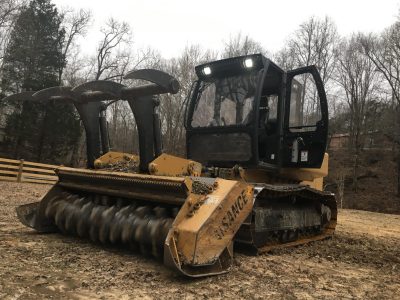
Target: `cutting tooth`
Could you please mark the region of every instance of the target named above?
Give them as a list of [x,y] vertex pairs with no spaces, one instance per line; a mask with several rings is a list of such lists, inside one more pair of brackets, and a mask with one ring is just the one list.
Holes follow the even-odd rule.
[[68,202],[64,200],[62,200],[58,202],[57,209],[55,216],[55,222],[58,228],[64,233],[66,233],[65,226],[64,228],[66,215],[65,212],[67,205],[68,207]]
[[140,242],[137,237],[138,233],[137,233],[141,226],[143,222],[143,218],[150,214],[151,208],[147,206],[140,206],[129,216],[123,224],[122,233],[121,238],[123,242],[129,245],[132,250],[135,250],[140,247]]
[[56,203],[58,203],[58,204],[56,208],[55,207],[56,210],[54,219],[57,226],[64,233],[68,232],[67,231],[65,227],[65,220],[67,216],[67,211],[69,207],[70,201],[74,201],[72,200],[75,199],[75,196],[71,194],[65,193],[63,193],[60,195],[62,199]]
[[90,227],[89,234],[90,238],[93,242],[97,242],[99,239],[99,230],[101,223],[101,219],[102,213],[106,210],[106,206],[95,206],[92,211],[89,219],[90,221]]
[[116,213],[113,222],[110,227],[110,231],[109,236],[110,242],[114,244],[121,241],[122,233],[122,228],[123,224],[131,213],[135,210],[135,205],[130,205],[122,208],[117,212]]
[[45,210],[45,214],[47,218],[51,219],[54,218],[57,211],[58,202],[62,199],[59,194],[50,199]]
[[163,219],[158,219],[156,220],[155,220],[149,224],[150,226],[151,247],[151,251],[154,256],[158,258],[161,256],[160,254],[158,242],[158,238],[160,227],[162,220]]
[[87,202],[89,203],[84,204],[80,210],[80,214],[76,228],[79,237],[87,237],[90,226],[89,227],[89,222],[88,220],[91,214],[92,210],[95,206],[95,204],[91,201]]
[[140,250],[143,255],[147,255],[151,254],[151,248],[149,247],[151,244],[151,239],[150,232],[151,224],[155,221],[153,216],[148,215],[144,217],[146,218],[141,219],[141,221],[138,226],[135,233],[135,240],[138,241]]
[[159,239],[159,234],[162,222],[167,217],[168,213],[167,209],[164,207],[160,207],[158,206],[153,209],[154,214],[156,217],[156,219],[152,220],[148,223],[148,231],[147,233],[150,238],[151,252],[156,258],[161,258],[162,254],[160,250]]
[[151,207],[147,206],[142,206],[138,207],[135,211],[136,215],[141,218],[145,218],[147,216],[151,214]]
[[164,218],[168,215],[168,211],[167,208],[158,206],[153,209],[154,215],[158,218]]
[[80,198],[76,197],[77,198],[71,204],[70,202],[66,209],[65,228],[66,232],[67,232],[72,235],[76,235],[76,216],[79,212],[79,210],[82,206],[84,203],[84,198]]
[[132,201],[128,206],[123,198],[114,199],[107,196],[93,195],[87,195],[83,197],[76,194],[70,194],[65,192],[53,197],[48,203],[45,213],[48,218],[53,219],[58,228],[64,233],[73,234],[82,237],[88,237],[95,242],[100,242],[104,244],[111,243],[121,243],[128,246],[133,250],[139,250],[145,255],[152,255],[158,258],[162,259],[164,242],[174,220],[171,215],[175,216],[179,210],[178,208],[168,208],[161,206],[138,206]]
[[113,220],[117,211],[120,210],[115,206],[111,206],[104,211],[101,216],[101,224],[99,230],[99,239],[101,243],[106,243],[110,241],[109,237],[110,227],[114,220]]
[[133,212],[126,218],[121,222],[121,241],[125,244],[129,244],[132,248],[133,249],[137,249],[134,237],[134,235],[140,219],[137,214],[137,210]]
[[161,221],[159,232],[157,239],[157,244],[159,247],[163,247],[164,245],[165,240],[168,233],[171,228],[174,221],[174,219],[168,218]]

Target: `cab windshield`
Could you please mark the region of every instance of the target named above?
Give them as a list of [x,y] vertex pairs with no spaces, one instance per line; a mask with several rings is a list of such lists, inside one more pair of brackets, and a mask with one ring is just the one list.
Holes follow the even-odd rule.
[[243,125],[247,125],[251,120],[253,116],[254,103],[254,99],[257,83],[257,72],[253,72],[224,78],[212,78],[208,81],[203,81],[198,84],[200,84],[195,102],[191,125],[193,128],[200,127],[209,127]]

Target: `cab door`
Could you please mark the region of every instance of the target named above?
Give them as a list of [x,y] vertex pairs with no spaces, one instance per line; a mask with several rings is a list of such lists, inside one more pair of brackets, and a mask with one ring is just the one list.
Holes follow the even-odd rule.
[[328,124],[328,112],[326,95],[320,75],[315,66],[308,66],[287,72],[285,108],[282,145],[282,167],[297,168],[319,168],[322,163],[327,144]]

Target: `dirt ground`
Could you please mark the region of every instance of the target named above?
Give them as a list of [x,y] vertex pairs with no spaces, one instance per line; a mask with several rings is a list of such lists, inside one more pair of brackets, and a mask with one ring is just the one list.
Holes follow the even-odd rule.
[[400,292],[400,216],[353,210],[340,210],[339,215],[339,222],[335,236],[330,239],[291,249],[285,249],[257,257],[236,253],[235,264],[231,272],[225,275],[194,280],[184,278],[164,268],[160,262],[123,250],[102,247],[80,239],[54,234],[40,235],[16,221],[15,206],[37,200],[48,190],[49,186],[10,183],[0,182],[0,267],[0,299],[42,299],[46,298],[81,299],[220,299],[224,298],[247,299],[302,299],[321,298],[326,299],[341,298],[358,299],[373,298],[398,299]]

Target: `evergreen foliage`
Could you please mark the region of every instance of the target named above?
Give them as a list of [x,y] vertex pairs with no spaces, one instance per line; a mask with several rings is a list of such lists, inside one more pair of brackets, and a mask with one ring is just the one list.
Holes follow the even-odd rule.
[[[11,94],[23,91],[35,91],[54,86],[60,85],[58,74],[65,65],[66,61],[62,53],[62,47],[65,37],[65,31],[62,26],[62,18],[53,4],[48,0],[32,0],[26,7],[22,8],[13,28],[3,61],[1,86],[3,94]],[[11,114],[7,117],[6,131],[7,151],[11,157],[48,162],[63,162],[79,140],[80,132],[79,118],[72,104],[68,103],[42,102],[35,102],[26,101],[21,102],[6,103]]]

